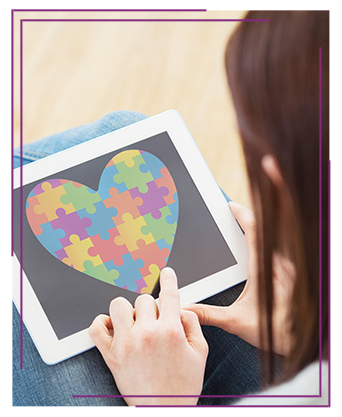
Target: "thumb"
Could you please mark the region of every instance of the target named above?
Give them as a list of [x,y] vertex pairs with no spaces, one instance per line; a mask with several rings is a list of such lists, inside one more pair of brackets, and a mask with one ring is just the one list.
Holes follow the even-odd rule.
[[194,312],[186,310],[181,310],[181,320],[187,341],[195,350],[206,355],[208,354],[208,346],[206,341],[203,335],[197,315]]
[[[229,202],[229,206],[234,216],[244,232],[245,236],[248,254],[249,270],[252,271],[257,271],[257,243],[256,230],[257,230],[255,217],[252,211],[245,207],[237,203],[233,202]],[[249,275],[253,277],[256,276],[255,272],[254,274]]]
[[199,323],[202,325],[209,325],[221,328],[227,332],[235,334],[235,330],[238,324],[238,318],[235,314],[234,306],[228,307],[222,307],[210,305],[202,304],[192,304],[181,308],[186,310],[194,312],[198,317]]

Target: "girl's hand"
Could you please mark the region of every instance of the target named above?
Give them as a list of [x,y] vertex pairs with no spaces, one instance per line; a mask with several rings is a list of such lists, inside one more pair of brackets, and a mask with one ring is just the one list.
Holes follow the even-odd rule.
[[[160,283],[161,289],[159,298],[160,304],[159,310],[153,297],[149,295],[141,295],[136,300],[134,309],[126,299],[119,297],[113,300],[110,305],[110,316],[101,315],[96,318],[89,329],[90,336],[101,353],[113,375],[120,393],[124,396],[128,405],[146,404],[150,405],[173,404],[186,404],[195,405],[201,392],[208,349],[196,314],[190,311],[181,311],[176,275],[172,269],[166,268],[161,271]],[[132,395],[147,395],[151,398],[129,397]],[[172,398],[162,397],[156,397],[160,395],[177,396]],[[194,397],[183,398],[179,395],[190,395]]]
[[[248,264],[247,281],[244,289],[240,296],[231,306],[225,307],[214,306],[202,304],[195,304],[184,307],[184,308],[197,314],[202,325],[210,325],[219,327],[228,332],[237,335],[249,343],[259,348],[261,345],[259,338],[258,274],[257,265],[256,228],[254,215],[248,208],[236,203],[230,202],[229,205],[235,217],[244,231],[245,235],[248,252]],[[273,261],[274,308],[273,319],[274,352],[285,356],[290,352],[291,342],[288,315],[288,310],[291,300],[295,273],[292,263],[280,255],[275,255]]]

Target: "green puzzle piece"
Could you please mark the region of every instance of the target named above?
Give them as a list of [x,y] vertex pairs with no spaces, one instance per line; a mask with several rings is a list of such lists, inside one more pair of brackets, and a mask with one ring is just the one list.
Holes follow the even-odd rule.
[[85,269],[84,273],[104,282],[115,286],[114,280],[115,280],[119,277],[119,273],[117,270],[113,269],[109,271],[107,269],[105,265],[103,264],[98,265],[94,267],[93,262],[89,260],[88,260],[83,263],[83,265]]
[[95,191],[90,192],[87,186],[79,184],[78,183],[76,187],[72,182],[67,182],[69,183],[62,184],[67,194],[61,196],[60,200],[63,204],[67,204],[72,203],[72,204],[76,211],[83,209],[86,209],[89,214],[95,213],[96,209],[93,204],[98,202],[102,200],[98,192],[93,192]]
[[150,171],[145,173],[140,171],[140,166],[146,163],[141,155],[137,155],[132,158],[135,163],[132,167],[126,165],[124,161],[120,162],[115,165],[120,174],[114,174],[113,180],[118,184],[125,183],[127,189],[131,189],[137,187],[141,193],[147,193],[148,189],[147,183],[153,181],[154,179]]
[[177,226],[177,222],[170,224],[166,221],[166,217],[172,214],[168,206],[167,206],[160,209],[161,215],[160,219],[156,219],[152,217],[151,213],[143,216],[147,225],[141,228],[141,232],[145,235],[151,233],[156,242],[161,239],[165,239],[165,243],[171,245],[174,240],[174,235],[176,231]]

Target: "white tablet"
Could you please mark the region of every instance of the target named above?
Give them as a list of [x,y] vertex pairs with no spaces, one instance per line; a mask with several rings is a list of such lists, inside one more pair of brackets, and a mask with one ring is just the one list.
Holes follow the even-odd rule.
[[23,320],[44,361],[49,364],[55,364],[94,346],[86,330],[99,313],[107,314],[110,302],[114,297],[123,296],[133,304],[140,293],[151,293],[157,300],[159,287],[158,281],[160,270],[167,265],[177,272],[182,305],[202,300],[246,279],[247,269],[247,254],[244,236],[235,220],[221,191],[179,113],[172,110],[152,117],[24,166],[22,184],[20,188],[20,167],[14,171],[14,301],[19,310],[21,304]]

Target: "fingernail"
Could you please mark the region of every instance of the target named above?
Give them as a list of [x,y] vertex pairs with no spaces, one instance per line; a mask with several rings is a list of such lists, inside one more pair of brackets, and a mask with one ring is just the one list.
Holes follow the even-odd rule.
[[161,272],[165,272],[163,271],[168,272],[174,272],[172,273],[176,272],[170,267],[167,267],[163,268]]

